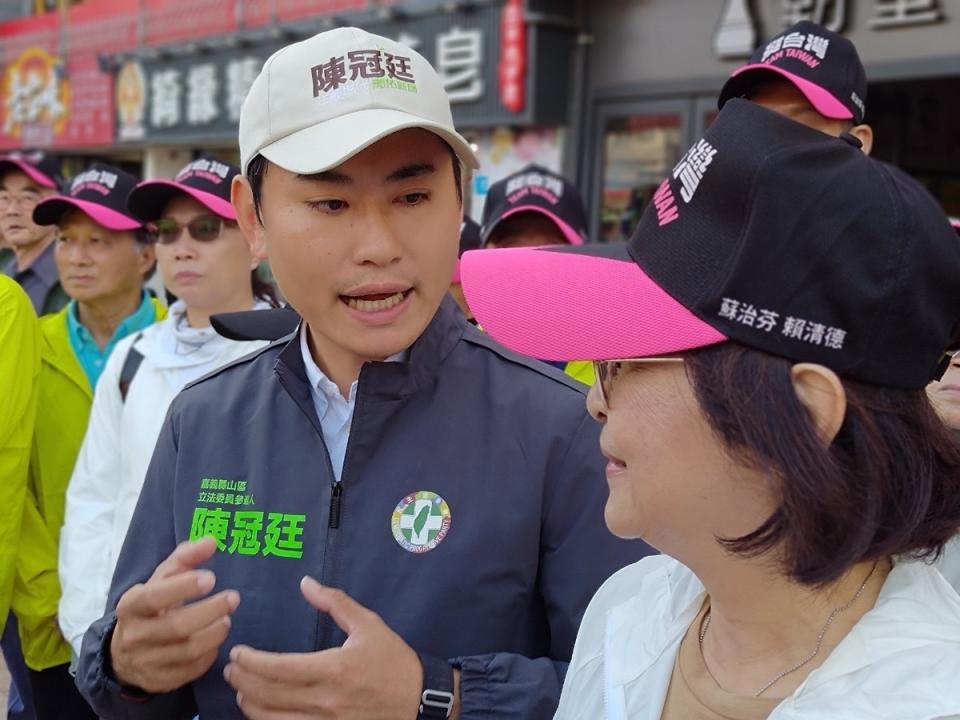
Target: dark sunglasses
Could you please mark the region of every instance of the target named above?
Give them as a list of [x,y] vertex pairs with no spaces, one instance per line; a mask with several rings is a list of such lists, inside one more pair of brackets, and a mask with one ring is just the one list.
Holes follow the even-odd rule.
[[177,241],[181,236],[183,230],[185,227],[191,238],[199,242],[210,242],[216,240],[221,234],[226,222],[222,217],[211,215],[204,215],[194,219],[184,226],[175,220],[168,218],[162,218],[152,223],[150,229],[155,235],[159,244],[171,244]]
[[638,358],[597,361],[593,363],[601,398],[605,406],[609,406],[613,382],[620,373],[625,365],[632,364],[642,364],[672,362],[684,362],[683,357],[657,356],[659,357]]

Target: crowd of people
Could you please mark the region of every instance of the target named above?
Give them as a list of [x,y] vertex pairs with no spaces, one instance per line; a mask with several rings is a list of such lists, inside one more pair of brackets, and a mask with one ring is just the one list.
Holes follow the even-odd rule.
[[[657,188],[627,245],[590,242],[586,209],[575,183],[533,164],[490,186],[479,225],[464,216],[464,185],[478,160],[455,126],[440,76],[415,50],[356,28],[337,28],[283,48],[266,62],[241,109],[238,166],[201,154],[170,179],[140,179],[117,167],[95,162],[65,183],[56,158],[40,152],[0,155],[0,398],[0,643],[12,678],[9,717],[21,720],[299,718],[646,720],[960,718],[960,280],[960,233],[925,189],[897,168],[872,158],[865,69],[849,39],[805,21],[772,38],[720,89],[718,117]],[[352,72],[334,92],[323,80],[327,59],[349,58]],[[163,298],[146,285],[159,272]],[[259,273],[267,260],[276,286]]]

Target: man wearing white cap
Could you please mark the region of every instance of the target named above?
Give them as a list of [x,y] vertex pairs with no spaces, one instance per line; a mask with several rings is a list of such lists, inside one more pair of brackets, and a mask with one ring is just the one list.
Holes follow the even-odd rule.
[[651,551],[644,545],[616,541],[603,527],[606,491],[596,483],[604,468],[580,386],[553,369],[509,352],[468,323],[447,293],[457,254],[462,214],[461,167],[477,167],[469,146],[453,127],[449,103],[438,75],[419,54],[386,38],[345,27],[284,48],[267,61],[242,108],[240,144],[244,177],[234,180],[232,199],[240,225],[258,256],[268,256],[280,288],[303,320],[294,334],[191,385],[171,405],[114,575],[106,616],[93,625],[83,640],[77,683],[102,718],[324,718],[551,718],[581,617],[590,595],[612,571]]

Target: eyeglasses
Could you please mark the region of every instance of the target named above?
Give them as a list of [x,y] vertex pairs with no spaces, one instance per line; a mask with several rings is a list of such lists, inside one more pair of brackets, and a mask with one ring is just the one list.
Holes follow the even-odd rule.
[[152,224],[151,229],[156,235],[159,244],[172,244],[180,238],[184,227],[192,239],[204,243],[216,240],[221,234],[225,224],[225,220],[219,216],[211,215],[205,215],[196,218],[184,225],[170,218],[161,218]]
[[960,362],[960,350],[947,350],[941,357],[940,365],[939,365],[937,373],[934,379],[941,382],[944,375],[953,364]]
[[21,210],[29,210],[36,206],[40,199],[40,195],[30,192],[28,193],[15,194],[7,193],[0,193],[0,211],[4,211],[16,204]]
[[597,361],[593,363],[599,389],[604,405],[608,406],[613,383],[622,370],[623,366],[630,364],[648,364],[670,362],[668,363],[684,362],[683,357],[658,356],[656,357],[621,359],[601,361]]

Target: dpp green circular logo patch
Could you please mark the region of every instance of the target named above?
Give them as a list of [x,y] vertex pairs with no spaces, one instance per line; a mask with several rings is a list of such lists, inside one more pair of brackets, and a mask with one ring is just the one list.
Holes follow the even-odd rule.
[[451,514],[449,506],[443,498],[431,491],[417,491],[406,496],[398,503],[392,515],[391,528],[396,541],[408,552],[420,554],[434,549],[446,537],[451,525]]

